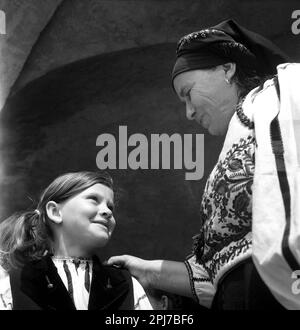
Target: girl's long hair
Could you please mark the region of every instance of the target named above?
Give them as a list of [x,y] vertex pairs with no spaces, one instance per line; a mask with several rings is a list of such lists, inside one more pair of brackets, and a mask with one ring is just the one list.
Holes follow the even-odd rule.
[[41,195],[37,206],[35,210],[15,213],[0,224],[0,264],[7,270],[18,267],[27,262],[41,259],[47,252],[52,252],[51,243],[53,238],[46,210],[46,204],[50,201],[54,201],[57,203],[61,203],[94,185],[100,183],[114,190],[113,185],[113,181],[109,174],[101,171],[93,172],[83,171],[85,172],[75,172],[63,174],[57,178],[45,189]]

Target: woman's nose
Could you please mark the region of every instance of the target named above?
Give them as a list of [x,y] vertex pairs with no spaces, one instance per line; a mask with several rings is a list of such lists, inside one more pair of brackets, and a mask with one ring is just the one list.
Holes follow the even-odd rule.
[[194,109],[190,103],[188,102],[186,102],[186,116],[188,120],[193,120],[194,118],[195,113]]

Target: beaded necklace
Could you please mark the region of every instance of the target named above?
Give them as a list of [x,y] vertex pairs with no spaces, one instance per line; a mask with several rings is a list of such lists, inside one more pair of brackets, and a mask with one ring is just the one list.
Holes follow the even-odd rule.
[[245,99],[244,97],[237,105],[236,108],[236,112],[239,119],[242,124],[250,129],[254,129],[254,122],[252,121],[244,114],[242,106]]

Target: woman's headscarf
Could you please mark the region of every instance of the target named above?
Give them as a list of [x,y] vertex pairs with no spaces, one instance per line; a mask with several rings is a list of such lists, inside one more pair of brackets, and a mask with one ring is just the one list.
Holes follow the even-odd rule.
[[248,30],[238,24],[233,20],[226,20],[215,26],[189,34],[180,39],[178,43],[176,52],[177,58],[172,74],[172,80],[179,74],[186,71],[209,68],[229,62],[234,62],[241,66],[247,72],[254,72],[261,76],[272,75],[276,73],[276,66],[279,64],[289,62],[289,58],[276,46],[272,42],[258,34]]

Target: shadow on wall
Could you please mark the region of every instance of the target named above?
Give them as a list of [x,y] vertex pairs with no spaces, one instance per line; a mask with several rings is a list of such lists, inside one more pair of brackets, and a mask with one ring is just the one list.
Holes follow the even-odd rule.
[[[180,260],[190,252],[192,235],[198,232],[201,225],[199,214],[200,199],[206,178],[215,162],[219,153],[223,139],[211,137],[199,127],[185,119],[184,107],[177,99],[171,87],[170,76],[173,62],[174,44],[166,44],[144,48],[134,49],[98,56],[77,62],[53,71],[29,84],[9,99],[1,114],[1,129],[4,133],[1,152],[5,167],[5,178],[0,182],[1,198],[1,219],[18,210],[30,207],[35,208],[36,204],[31,199],[37,200],[38,193],[55,177],[63,172],[82,170],[97,170],[96,157],[101,148],[95,144],[99,134],[109,133],[115,136],[118,144],[119,126],[127,126],[128,136],[137,133],[142,133],[151,141],[151,134],[194,134],[205,133],[205,146],[203,153],[205,167],[203,179],[196,181],[185,180],[186,169],[154,170],[113,169],[109,170],[120,189],[121,197],[117,211],[117,227],[112,241],[107,248],[104,255],[119,253],[131,253],[147,258],[169,258]],[[193,145],[195,154],[195,139]]]

